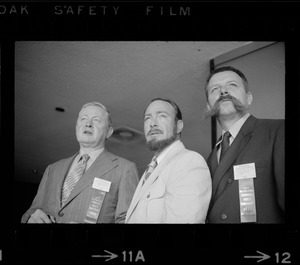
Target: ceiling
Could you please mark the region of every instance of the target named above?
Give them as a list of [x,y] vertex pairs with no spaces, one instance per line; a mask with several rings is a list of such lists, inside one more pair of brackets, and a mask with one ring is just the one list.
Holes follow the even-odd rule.
[[15,180],[36,183],[40,181],[43,173],[48,165],[63,158],[72,156],[79,148],[75,135],[75,125],[78,113],[83,104],[92,101],[99,101],[107,107],[111,114],[115,131],[122,131],[126,130],[133,133],[134,137],[127,137],[127,133],[123,133],[124,138],[115,133],[107,142],[106,148],[113,153],[128,159],[136,163],[141,174],[152,156],[151,152],[146,148],[143,133],[143,112],[152,98],[158,97],[171,98],[180,106],[183,115],[184,127],[182,135],[182,140],[186,147],[200,153],[206,158],[209,154],[211,145],[210,126],[210,120],[203,119],[203,111],[205,107],[205,96],[203,88],[209,71],[209,63],[211,59],[248,43],[245,42],[162,42],[158,41],[144,42],[81,42],[24,41],[15,43]]

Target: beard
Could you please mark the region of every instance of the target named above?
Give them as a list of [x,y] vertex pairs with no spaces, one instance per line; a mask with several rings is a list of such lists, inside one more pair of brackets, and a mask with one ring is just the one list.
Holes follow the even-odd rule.
[[206,109],[204,114],[205,118],[212,117],[220,117],[221,103],[223,100],[228,100],[232,102],[233,106],[236,110],[237,112],[242,113],[243,113],[249,109],[249,107],[241,102],[240,100],[230,95],[226,95],[228,96],[221,96],[215,103],[211,109]]
[[146,145],[150,151],[159,151],[163,149],[171,144],[176,140],[177,140],[178,136],[176,131],[177,129],[175,125],[175,127],[172,136],[166,139],[160,140],[152,139],[146,143]]

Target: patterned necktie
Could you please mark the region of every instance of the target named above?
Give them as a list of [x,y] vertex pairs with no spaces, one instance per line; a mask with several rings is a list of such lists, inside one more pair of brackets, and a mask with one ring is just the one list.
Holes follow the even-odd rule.
[[226,131],[223,136],[223,139],[221,143],[221,152],[219,162],[219,164],[227,151],[229,147],[229,139],[231,136],[230,132],[228,131]]
[[145,173],[144,181],[143,184],[144,184],[153,171],[157,165],[157,158],[154,156],[151,162],[147,167]]
[[74,169],[67,177],[64,183],[63,189],[62,192],[62,206],[64,205],[68,198],[71,192],[80,178],[83,174],[85,170],[87,162],[89,158],[89,155],[85,154],[80,158],[80,159],[78,163]]

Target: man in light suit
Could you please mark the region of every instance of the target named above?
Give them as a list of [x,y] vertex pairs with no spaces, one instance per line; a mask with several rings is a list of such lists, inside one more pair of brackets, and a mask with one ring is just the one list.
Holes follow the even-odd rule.
[[[102,104],[97,102],[92,102],[84,105],[79,113],[76,125],[76,136],[80,146],[79,152],[69,158],[61,160],[47,167],[42,179],[37,193],[29,210],[23,216],[21,222],[24,223],[124,223],[126,213],[139,180],[135,164],[123,158],[117,156],[105,150],[105,141],[112,135],[113,131],[110,114]],[[67,178],[76,172],[79,164],[84,154],[88,154],[88,158],[83,173],[77,182],[72,180],[66,181]],[[63,195],[65,190],[69,190],[69,195]],[[69,186],[74,186],[72,190]]]
[[153,100],[144,113],[144,131],[148,148],[154,152],[155,161],[152,173],[148,176],[147,171],[142,177],[139,183],[127,213],[125,223],[204,223],[206,216],[211,195],[211,180],[208,167],[204,159],[200,154],[186,149],[180,139],[180,135],[183,129],[183,124],[181,112],[177,105],[173,101],[159,98]]
[[[252,95],[249,89],[247,79],[241,71],[230,66],[226,66],[213,71],[208,78],[206,87],[207,107],[207,116],[215,116],[222,129],[222,135],[207,160],[208,165],[211,171],[213,188],[211,201],[207,218],[207,223],[282,223],[284,219],[284,188],[285,166],[284,129],[284,120],[258,119],[249,114],[248,110],[252,102]],[[228,150],[219,161],[223,148]],[[229,147],[225,145],[227,133]]]

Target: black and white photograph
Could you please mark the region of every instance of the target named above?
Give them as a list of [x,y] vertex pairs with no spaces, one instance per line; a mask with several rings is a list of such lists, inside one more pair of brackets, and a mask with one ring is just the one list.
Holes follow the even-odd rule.
[[[22,210],[17,221],[28,222],[43,222],[84,223],[93,195],[93,179],[103,173],[101,168],[90,176],[82,176],[67,204],[63,205],[61,201],[65,179],[80,144],[77,133],[78,115],[82,106],[89,102],[101,102],[110,114],[112,131],[91,150],[101,145],[106,151],[130,161],[136,170],[124,168],[125,173],[117,172],[122,176],[109,175],[116,165],[109,167],[104,180],[111,182],[110,192],[105,196],[96,221],[102,223],[125,222],[125,216],[137,185],[154,154],[146,146],[148,136],[146,136],[144,114],[148,106],[154,98],[170,99],[178,105],[182,114],[183,127],[180,140],[186,148],[198,153],[204,161],[208,158],[212,146],[217,145],[211,141],[219,136],[212,135],[211,117],[207,116],[206,81],[212,59],[217,69],[226,66],[236,67],[247,76],[253,102],[246,112],[263,119],[285,119],[285,72],[284,43],[280,42],[92,42],[71,42],[26,41],[15,43],[15,180],[19,189],[17,194],[22,194]],[[163,208],[170,207],[169,211],[175,216],[166,217],[168,210],[163,211],[160,216],[156,211],[151,222],[151,195],[146,207],[148,218],[138,219],[137,223],[205,223],[210,199],[212,184],[221,185],[209,180],[214,177],[208,172],[198,171],[197,178],[208,178],[202,183],[194,183],[183,192],[184,184],[178,184],[182,194],[172,190],[165,179],[163,186],[164,192],[153,199],[154,207],[158,207],[157,200],[162,200]],[[238,197],[227,203],[231,209],[236,203],[236,212],[226,218],[226,206],[213,216],[211,221],[222,223],[242,223]],[[277,188],[283,198],[270,197],[277,202],[274,206],[283,217],[284,210],[284,164],[282,164],[277,176],[272,176],[272,181],[278,180]],[[195,204],[199,206],[182,213],[178,201],[172,206],[168,199],[175,200],[178,195],[182,204],[184,196],[190,196],[190,192],[198,192],[196,197],[182,205],[186,210],[188,205]],[[279,162],[268,161],[271,157],[263,157],[266,161],[257,159],[259,151],[252,159],[248,157],[245,161],[260,165],[264,163],[274,171]],[[163,129],[162,125],[156,124],[150,128],[156,128],[158,136],[153,138],[158,142],[168,136],[168,128]],[[284,221],[282,217],[260,219],[260,213],[254,221],[260,223],[280,223]],[[255,207],[265,212],[268,205],[259,206],[258,201],[259,195],[254,186]],[[284,137],[277,150],[282,156],[279,160],[284,158]],[[51,217],[33,218],[35,211],[42,212]],[[93,124],[84,124],[93,138]],[[191,190],[194,185],[204,186],[208,190]],[[113,190],[116,197],[112,206],[109,195]],[[120,201],[128,201],[126,206],[117,201],[118,196],[124,196]],[[207,163],[200,161],[196,166],[207,168]],[[142,190],[146,200],[148,194],[155,191],[150,190]],[[69,207],[74,208],[75,213],[70,212],[71,217],[66,217]],[[235,177],[232,171],[229,176],[224,176],[228,181]],[[272,104],[265,104],[268,99],[272,92]],[[264,197],[269,184],[265,187],[261,189]],[[129,178],[124,184],[119,178]],[[234,189],[238,194],[238,180]],[[188,217],[190,211],[194,211],[194,216]],[[54,164],[61,159],[63,164]],[[117,178],[118,182],[114,183],[112,178]],[[207,193],[203,198],[200,192]],[[133,170],[126,175],[126,170]],[[255,177],[254,183],[260,179]],[[30,211],[23,215],[29,207]],[[239,165],[233,161],[234,166]]]
[[[202,2],[105,2],[101,1],[75,2],[7,2],[0,3],[1,113],[1,134],[4,158],[2,163],[8,171],[2,191],[6,217],[1,228],[0,263],[7,264],[47,263],[106,264],[158,264],[198,264],[202,262],[212,264],[297,263],[299,256],[295,242],[299,236],[299,197],[297,193],[299,154],[292,154],[292,150],[299,147],[299,140],[294,136],[299,134],[299,53],[297,35],[299,21],[293,8],[289,18],[283,15],[295,5],[277,3],[276,11],[268,13],[268,3],[219,3],[218,7]],[[234,7],[245,13],[227,13]],[[9,196],[3,194],[7,189]]]

